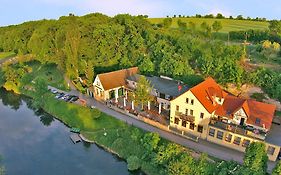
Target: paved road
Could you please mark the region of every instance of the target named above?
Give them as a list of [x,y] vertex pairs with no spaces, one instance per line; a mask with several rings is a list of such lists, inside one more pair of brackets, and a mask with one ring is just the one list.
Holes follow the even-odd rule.
[[[114,117],[127,123],[143,129],[150,132],[154,132],[158,133],[161,137],[189,148],[199,152],[203,152],[208,154],[209,155],[220,159],[227,160],[233,160],[240,163],[244,163],[243,162],[244,153],[225,147],[209,142],[205,140],[199,139],[199,142],[195,142],[187,139],[178,135],[176,135],[170,132],[165,131],[155,127],[136,119],[115,111],[109,108],[104,104],[95,100],[95,99],[86,95],[82,94],[76,90],[74,86],[69,82],[70,88],[72,89],[69,93],[69,94],[76,95],[83,99],[87,101],[87,105],[90,106],[94,106],[103,112],[108,114]],[[274,167],[276,163],[274,162],[269,161],[268,164],[268,169],[270,173]]]

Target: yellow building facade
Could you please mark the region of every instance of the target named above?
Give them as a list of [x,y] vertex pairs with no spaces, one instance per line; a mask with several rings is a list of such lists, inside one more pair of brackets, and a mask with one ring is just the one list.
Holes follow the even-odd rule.
[[[232,116],[228,115],[228,109],[236,105],[231,100],[228,108],[225,115],[218,115],[217,108],[223,108],[224,105],[230,101],[226,102],[228,98],[239,98],[237,97],[231,97],[225,92],[219,89],[221,88],[215,84],[214,80],[209,79],[204,82],[187,91],[170,102],[171,106],[170,117],[170,127],[174,128],[179,131],[193,135],[210,142],[243,152],[245,152],[247,146],[252,142],[261,142],[265,143],[268,156],[270,161],[276,161],[280,152],[280,145],[267,141],[267,135],[269,132],[271,123],[267,123],[258,118],[255,122],[249,115],[249,109],[245,108],[247,112],[241,107],[234,108]],[[271,109],[268,115],[273,117],[275,108],[271,104]],[[239,99],[241,103],[248,100]],[[252,111],[256,111],[260,106],[258,106]],[[255,133],[258,129],[261,133]],[[249,103],[259,103],[261,102],[250,102]],[[267,104],[260,104],[266,107]],[[249,108],[250,105],[245,105]],[[262,110],[266,113],[265,109]],[[252,127],[252,130],[248,129]]]

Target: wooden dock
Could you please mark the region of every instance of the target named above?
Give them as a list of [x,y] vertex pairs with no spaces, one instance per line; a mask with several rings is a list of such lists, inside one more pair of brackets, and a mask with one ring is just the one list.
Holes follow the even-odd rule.
[[76,134],[71,134],[70,137],[74,144],[80,142],[81,142],[81,138],[80,138],[79,134],[78,134],[74,133]]

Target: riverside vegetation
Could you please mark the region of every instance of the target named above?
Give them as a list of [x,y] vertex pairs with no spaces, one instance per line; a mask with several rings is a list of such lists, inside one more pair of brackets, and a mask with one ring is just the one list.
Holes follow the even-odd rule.
[[[247,150],[244,164],[239,166],[235,162],[221,161],[212,161],[204,154],[198,159],[192,157],[189,150],[181,146],[163,139],[156,133],[147,133],[137,128],[130,126],[99,111],[55,100],[47,90],[47,83],[61,89],[67,89],[63,76],[67,76],[74,80],[79,76],[85,76],[89,87],[93,79],[94,73],[104,72],[132,66],[138,66],[143,74],[165,75],[185,81],[191,86],[198,83],[206,76],[212,76],[221,84],[232,83],[240,85],[244,83],[253,83],[263,87],[270,96],[281,99],[280,87],[281,77],[279,73],[265,68],[260,68],[253,70],[245,70],[241,62],[247,53],[240,45],[234,44],[227,45],[224,41],[214,39],[210,33],[208,24],[202,25],[202,29],[198,31],[181,24],[182,28],[174,29],[152,25],[142,16],[118,15],[112,18],[99,14],[91,14],[80,17],[71,14],[56,20],[46,20],[29,22],[18,25],[0,28],[0,49],[5,52],[14,51],[22,60],[16,65],[5,65],[0,72],[0,84],[7,89],[33,97],[35,107],[40,107],[72,127],[80,127],[83,135],[117,154],[128,161],[128,169],[133,170],[141,168],[145,172],[149,174],[228,174],[235,169],[234,174],[265,174],[267,168],[266,164],[267,160],[263,144],[258,143],[252,144]],[[278,37],[281,31],[272,30]],[[33,58],[26,61],[25,57]]]

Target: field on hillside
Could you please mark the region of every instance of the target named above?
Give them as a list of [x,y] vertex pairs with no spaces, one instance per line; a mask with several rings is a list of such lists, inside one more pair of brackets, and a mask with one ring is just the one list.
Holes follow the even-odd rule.
[[[177,22],[180,19],[188,24],[190,21],[195,23],[197,28],[200,28],[201,23],[205,22],[209,24],[210,25],[212,25],[214,21],[221,21],[223,29],[219,32],[226,33],[230,31],[235,31],[252,29],[257,30],[264,30],[268,29],[268,27],[269,23],[267,22],[254,21],[244,20],[223,19],[219,19],[201,18],[172,18],[173,20],[171,28],[176,28],[178,27]],[[152,24],[156,24],[163,23],[164,18],[150,18],[148,19]]]
[[5,59],[3,58],[11,57],[17,55],[13,52],[0,52],[0,59]]

